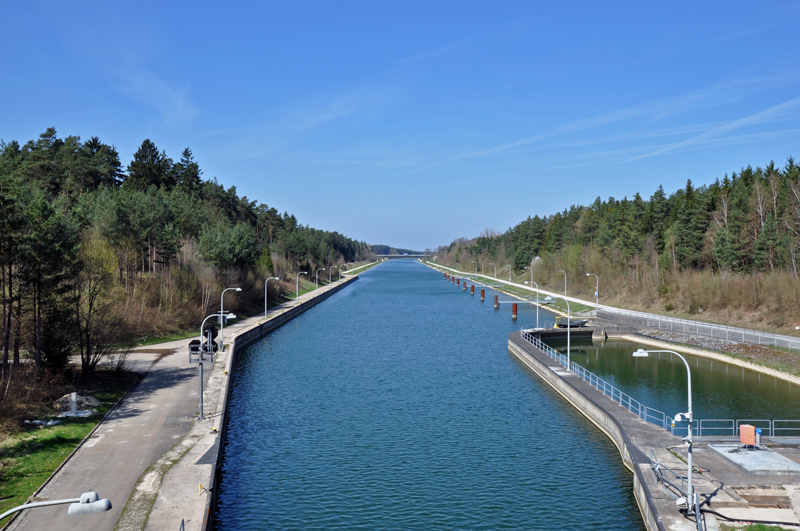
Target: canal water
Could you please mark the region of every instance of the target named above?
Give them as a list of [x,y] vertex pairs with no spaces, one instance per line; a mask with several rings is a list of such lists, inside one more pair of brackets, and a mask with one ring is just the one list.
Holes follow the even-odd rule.
[[[694,419],[730,419],[751,420],[800,419],[800,388],[786,381],[729,364],[684,354],[691,370]],[[667,353],[654,353],[645,358],[635,358],[631,355],[637,348],[650,349],[656,348],[625,341],[607,342],[601,346],[588,341],[571,342],[571,359],[647,406],[661,411],[672,417],[687,410],[688,383],[685,364],[677,356]],[[566,342],[549,342],[557,350],[566,354]]]
[[[217,530],[271,529],[278,530],[541,529],[644,530],[632,490],[632,479],[613,444],[576,410],[508,354],[507,334],[535,323],[536,309],[521,306],[518,322],[512,322],[509,309],[493,310],[491,290],[482,301],[443,279],[441,274],[411,260],[389,261],[360,275],[360,279],[239,354],[232,384],[227,444],[224,449],[217,509]],[[554,318],[542,310],[541,320]]]

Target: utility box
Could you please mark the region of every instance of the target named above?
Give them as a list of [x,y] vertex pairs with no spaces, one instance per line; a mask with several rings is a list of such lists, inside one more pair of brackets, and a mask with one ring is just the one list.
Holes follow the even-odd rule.
[[742,424],[739,426],[740,436],[740,443],[744,445],[749,445],[753,446],[756,445],[755,428],[754,426],[746,424]]

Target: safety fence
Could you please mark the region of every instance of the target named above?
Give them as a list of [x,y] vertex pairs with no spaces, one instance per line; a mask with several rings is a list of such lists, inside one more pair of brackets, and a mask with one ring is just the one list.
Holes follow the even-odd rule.
[[[687,421],[676,422],[674,418],[658,410],[649,407],[634,399],[611,384],[570,359],[569,370],[603,394],[643,420],[664,429],[677,436],[688,436],[689,425]],[[762,436],[773,437],[800,437],[800,420],[738,419],[705,419],[692,421],[692,436],[725,437],[738,435],[740,425],[747,424],[761,430]],[[545,343],[529,332],[522,330],[520,336],[566,369],[568,365],[568,358]]]
[[[789,336],[734,327],[652,314],[620,309],[601,305],[598,316],[602,317],[606,314],[625,317],[635,320],[646,327],[698,335],[719,339],[762,345],[769,345],[791,349],[800,349],[800,339]],[[612,316],[604,316],[613,320]]]

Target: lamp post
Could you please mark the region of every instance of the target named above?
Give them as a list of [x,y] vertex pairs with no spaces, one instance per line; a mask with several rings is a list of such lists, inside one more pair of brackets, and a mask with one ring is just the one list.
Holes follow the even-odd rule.
[[571,371],[571,349],[570,345],[571,329],[570,315],[571,315],[569,304],[569,302],[565,297],[564,300],[567,305],[567,319],[568,317],[567,326],[567,338],[568,342],[567,347],[567,370]]
[[668,353],[676,355],[682,360],[686,367],[687,373],[688,397],[688,411],[682,414],[678,413],[675,417],[675,422],[681,422],[683,415],[688,422],[688,436],[684,439],[688,447],[688,509],[687,514],[693,514],[695,518],[697,531],[702,531],[702,526],[697,493],[694,492],[692,479],[693,471],[692,459],[693,455],[692,449],[693,441],[693,419],[692,398],[691,375],[689,364],[685,358],[677,352],[669,350],[645,350],[640,348],[632,354],[635,357],[648,357],[650,353]]
[[510,265],[506,265],[501,268],[501,272],[505,267],[509,267],[509,284],[511,281],[512,269]]
[[324,268],[318,268],[316,271],[315,286],[315,290],[318,289],[318,274],[320,270],[324,271],[326,269]]
[[341,266],[337,266],[339,276],[339,280],[341,280],[342,268],[345,265],[339,265]]
[[301,274],[306,275],[309,273],[305,272],[299,272],[296,277],[296,298],[300,297],[299,296],[299,277]]
[[337,268],[338,270],[337,266],[331,266],[329,269],[329,285],[332,281],[331,278],[333,268]]
[[[206,342],[206,348],[211,352],[212,356],[210,360],[207,360],[204,355],[206,353],[203,347],[203,334],[207,320],[217,315],[213,314],[206,317],[203,321],[200,328],[200,339],[197,346],[198,350],[197,352],[198,356],[196,361],[199,366],[199,418],[204,419],[203,405],[204,407],[203,396],[203,384],[204,386],[203,367],[204,363],[209,362],[213,362],[213,355],[214,349],[212,341],[214,336],[210,332]],[[190,363],[194,362],[191,357],[192,351],[192,345],[190,342]],[[220,341],[220,347],[221,345],[222,338]],[[219,319],[222,319],[221,314]]]
[[586,276],[595,276],[596,280],[596,288],[595,292],[596,302],[596,309],[599,309],[599,279],[598,275],[590,273],[586,273]]
[[477,261],[474,260],[472,261],[475,265],[475,273],[477,273]]
[[265,309],[265,320],[267,316],[267,285],[269,280],[279,280],[279,277],[270,277],[265,280],[265,293],[264,297]]
[[7,511],[0,515],[0,520],[14,513],[25,510],[49,506],[65,504],[70,503],[67,514],[70,516],[77,516],[108,511],[112,509],[112,504],[107,498],[101,499],[96,492],[85,492],[78,498],[55,500],[23,504]]
[[567,275],[565,271],[563,270],[557,270],[557,272],[561,272],[564,273],[564,295],[566,298],[567,292]]
[[481,275],[484,275],[484,263],[482,262],[480,262],[481,266]]
[[[538,284],[531,280],[530,282],[531,285],[536,285],[537,295],[537,316],[536,320],[537,324],[537,330],[539,327],[539,288]],[[525,281],[525,285],[529,283],[528,281]]]
[[220,309],[220,314],[219,318],[220,328],[220,350],[224,350],[224,334],[223,329],[224,319],[223,298],[226,291],[233,290],[240,292],[243,290],[239,287],[235,288],[227,288],[222,291],[221,295],[220,304],[221,302]]
[[497,278],[497,273],[496,264],[492,263],[489,263],[489,265],[493,265],[494,267],[495,274],[495,278]]
[[532,267],[526,267],[523,269],[530,269],[531,271],[531,284],[533,284],[533,280],[534,272]]

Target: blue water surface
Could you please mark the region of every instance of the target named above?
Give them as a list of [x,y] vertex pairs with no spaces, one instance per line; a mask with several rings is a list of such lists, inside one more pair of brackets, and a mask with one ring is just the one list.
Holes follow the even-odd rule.
[[239,354],[234,375],[217,510],[217,530],[273,529],[278,530],[542,529],[644,530],[632,490],[632,478],[612,443],[572,407],[507,353],[507,334],[535,322],[535,309],[521,306],[519,320],[513,323],[507,309],[493,310],[491,290],[480,303],[478,286],[474,296],[444,280],[442,274],[411,260],[388,261],[362,274],[359,280]]

